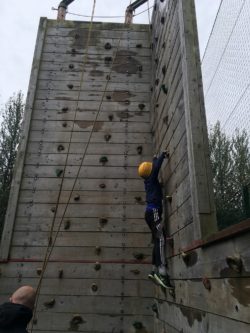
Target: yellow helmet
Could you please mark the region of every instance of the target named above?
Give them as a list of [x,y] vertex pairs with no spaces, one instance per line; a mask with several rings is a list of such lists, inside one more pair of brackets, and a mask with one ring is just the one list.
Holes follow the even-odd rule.
[[138,173],[140,177],[145,178],[149,177],[151,173],[152,169],[152,162],[144,162],[140,164],[138,168]]

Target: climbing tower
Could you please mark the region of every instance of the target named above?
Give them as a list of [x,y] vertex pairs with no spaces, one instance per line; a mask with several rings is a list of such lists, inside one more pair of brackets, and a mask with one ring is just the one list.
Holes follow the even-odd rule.
[[[195,13],[194,0],[156,0],[151,25],[56,21],[42,18],[40,22],[26,106],[23,136],[18,156],[1,245],[0,300],[5,302],[14,289],[25,284],[39,286],[39,295],[31,330],[36,332],[141,333],[170,333],[174,332],[193,333],[223,333],[230,332],[246,333],[249,328],[249,235],[246,230],[222,234],[217,231],[209,158]],[[164,162],[160,175],[164,194],[164,221],[167,227],[167,252],[170,275],[176,291],[165,292],[147,280],[147,274],[151,269],[151,238],[144,220],[145,201],[143,183],[136,173],[139,162],[151,159],[153,154],[166,148],[170,153],[169,161]]]

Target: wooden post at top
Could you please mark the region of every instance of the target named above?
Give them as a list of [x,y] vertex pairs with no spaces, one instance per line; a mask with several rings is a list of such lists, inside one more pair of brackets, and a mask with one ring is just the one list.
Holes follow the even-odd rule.
[[126,10],[125,17],[125,24],[132,24],[133,22],[133,10],[129,5]]
[[58,7],[58,11],[57,20],[60,21],[64,21],[66,16],[66,9],[68,9],[64,6],[60,6]]

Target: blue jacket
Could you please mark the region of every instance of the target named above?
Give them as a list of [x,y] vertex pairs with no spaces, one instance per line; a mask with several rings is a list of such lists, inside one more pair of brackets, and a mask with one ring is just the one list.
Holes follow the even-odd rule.
[[158,174],[164,159],[166,157],[165,153],[162,153],[159,158],[155,157],[154,157],[153,161],[152,170],[150,176],[146,178],[144,182],[146,194],[146,199],[147,205],[146,209],[148,209],[157,208],[162,209],[162,202],[163,196],[161,186],[158,179]]

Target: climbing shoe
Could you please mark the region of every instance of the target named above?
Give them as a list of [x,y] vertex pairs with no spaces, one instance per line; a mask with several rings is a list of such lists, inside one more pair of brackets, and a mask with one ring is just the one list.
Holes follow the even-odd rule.
[[152,272],[148,274],[148,277],[153,283],[158,284],[158,283],[155,277],[156,274],[153,270]]
[[158,273],[154,273],[154,278],[160,286],[161,286],[166,289],[173,289],[173,287],[170,282],[169,277],[168,275],[164,276]]

